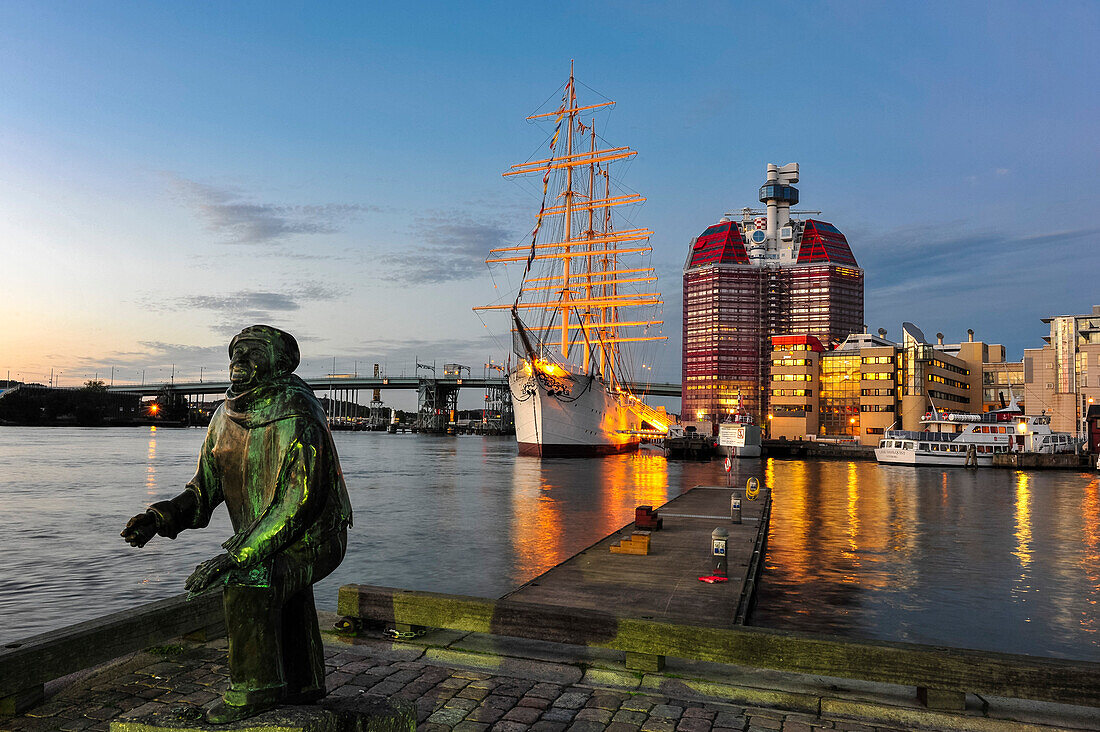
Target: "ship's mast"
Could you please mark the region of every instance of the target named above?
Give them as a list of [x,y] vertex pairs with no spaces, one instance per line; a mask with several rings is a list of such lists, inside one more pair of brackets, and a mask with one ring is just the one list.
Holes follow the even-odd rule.
[[[591,350],[588,335],[592,320],[590,307],[585,309],[583,316],[583,321],[585,325],[583,347],[583,371],[588,374],[590,366]],[[584,284],[586,301],[591,301],[593,288],[592,278],[593,268],[592,257],[586,257],[586,268],[587,277]],[[595,213],[593,207],[587,206],[588,224],[585,234],[589,243],[586,248],[592,250],[592,241],[595,237],[594,223]],[[595,199],[595,176],[596,166],[593,162],[589,164],[588,197],[589,203]],[[597,149],[596,144],[595,122],[593,118],[590,130],[591,134],[590,153],[594,158]]]
[[[600,345],[607,365],[605,372],[612,383],[616,380],[615,365],[615,358],[617,346],[612,342]],[[618,319],[618,308],[613,306],[608,308],[603,320],[612,324],[607,333],[612,339],[618,335],[617,323]],[[606,296],[609,301],[614,302],[618,297],[617,283],[614,279],[604,286]],[[605,206],[603,212],[603,231],[608,232],[612,230],[612,218],[610,206]],[[603,263],[605,271],[614,271],[618,264],[617,257],[604,255]],[[610,171],[606,168],[603,172],[605,187],[604,200],[610,200]],[[611,243],[609,249],[617,248],[615,243]]]
[[[565,243],[564,251],[566,255],[563,259],[563,271],[560,312],[561,318],[561,350],[563,358],[568,358],[569,334],[570,273],[571,231],[573,201],[572,180],[572,165],[565,169],[566,179],[564,194],[564,224],[563,239]],[[574,85],[573,61],[571,61],[569,78],[566,95],[568,110],[568,116],[566,152],[571,158],[573,154],[573,127],[576,115],[576,97]]]

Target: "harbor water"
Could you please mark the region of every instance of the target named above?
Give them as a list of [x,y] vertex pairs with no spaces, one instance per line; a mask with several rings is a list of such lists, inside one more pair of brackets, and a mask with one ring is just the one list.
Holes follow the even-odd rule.
[[[755,459],[736,462],[733,477],[741,485],[752,476],[773,489],[774,502],[767,560],[753,624],[774,628],[1100,661],[1100,479],[1092,473],[914,468],[862,462]],[[637,504],[659,505],[695,485],[725,482],[721,463],[669,462],[658,452],[580,460],[518,457],[514,438],[336,433],[336,441],[355,512],[347,557],[337,571],[315,588],[319,607],[334,610],[338,585],[356,583],[492,597],[498,597],[631,521]],[[184,532],[174,541],[158,537],[140,551],[125,544],[118,534],[128,518],[152,502],[176,495],[193,473],[204,432],[196,429],[0,427],[0,642],[5,643],[179,593],[192,567],[217,553],[232,531],[223,509],[205,530]],[[709,545],[700,546],[700,568],[707,568]]]

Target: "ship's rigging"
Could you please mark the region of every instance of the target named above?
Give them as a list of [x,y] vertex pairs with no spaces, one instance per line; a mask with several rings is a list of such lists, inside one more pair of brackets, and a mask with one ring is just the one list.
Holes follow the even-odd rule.
[[637,193],[613,191],[610,164],[634,158],[636,152],[627,147],[601,146],[594,120],[586,113],[613,105],[611,101],[579,106],[572,67],[557,110],[529,116],[528,121],[551,119],[555,122],[547,156],[512,166],[503,176],[541,175],[542,201],[528,245],[493,248],[486,262],[490,265],[524,265],[518,292],[512,304],[485,305],[474,310],[511,310],[516,353],[532,362],[536,369],[552,363],[571,371],[602,377],[614,391],[622,393],[620,343],[665,340],[665,336],[651,333],[664,323],[658,319],[620,317],[621,308],[656,307],[663,303],[653,284],[657,279],[653,267],[622,264],[620,257],[651,253],[648,241],[653,232],[641,227],[615,231],[612,209],[646,201]]

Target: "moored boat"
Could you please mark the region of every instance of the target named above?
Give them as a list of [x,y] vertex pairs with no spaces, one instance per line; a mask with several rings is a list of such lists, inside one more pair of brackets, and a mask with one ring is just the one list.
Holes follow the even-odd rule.
[[913,465],[946,466],[992,466],[994,454],[1013,452],[1047,454],[1075,452],[1075,438],[1067,433],[1051,432],[1049,415],[1024,415],[1016,406],[983,414],[955,413],[941,413],[934,409],[921,420],[922,431],[885,430],[875,454],[878,463]]
[[718,425],[719,432],[717,444],[717,450],[722,455],[739,458],[751,458],[760,457],[762,450],[762,429],[756,425],[751,415],[746,411],[740,408],[737,413],[731,414],[728,419]]

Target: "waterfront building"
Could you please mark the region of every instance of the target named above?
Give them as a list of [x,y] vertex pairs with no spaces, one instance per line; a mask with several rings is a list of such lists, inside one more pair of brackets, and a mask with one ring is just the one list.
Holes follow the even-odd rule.
[[1005,350],[1003,345],[989,345],[989,362],[983,363],[982,396],[982,411],[986,412],[998,409],[1008,405],[1014,399],[1022,409],[1025,404],[1023,360],[1011,362],[1005,360]]
[[1087,416],[1090,406],[1100,405],[1100,305],[1094,305],[1090,314],[1055,316],[1042,319],[1050,325],[1050,335],[1044,338],[1046,345],[1041,348],[1025,349],[1023,361],[1024,399],[1032,413],[1045,413],[1051,416],[1051,430],[1075,433],[1082,430],[1082,420]]
[[728,214],[692,240],[684,267],[683,300],[682,406],[684,423],[702,425],[707,432],[733,411],[747,411],[760,422],[768,411],[771,364],[771,337],[791,334],[811,336],[820,344],[836,344],[863,329],[863,275],[844,235],[834,225],[814,218],[801,218],[790,208],[798,202],[798,163],[781,166],[768,165],[767,179],[758,193],[765,210],[744,209],[738,214]]
[[942,334],[937,334],[937,344],[929,343],[920,329],[911,323],[904,323],[900,344],[885,339],[885,330],[876,335],[861,333],[852,334],[831,350],[817,338],[808,334],[777,336],[771,338],[768,425],[771,439],[843,439],[875,446],[886,428],[920,430],[920,421],[933,406],[940,411],[977,412],[982,409],[984,364],[998,358],[1003,359],[1003,347],[975,341],[971,330],[965,343],[944,344]]

